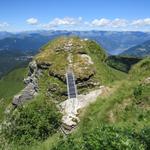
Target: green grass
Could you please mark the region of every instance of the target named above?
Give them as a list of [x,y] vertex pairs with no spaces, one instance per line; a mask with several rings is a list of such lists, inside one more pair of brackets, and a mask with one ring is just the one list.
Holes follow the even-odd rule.
[[[57,103],[61,103],[59,102],[63,101],[67,99],[67,88],[66,84],[57,78],[53,77],[54,76],[49,76],[49,74],[48,70],[45,70],[39,80],[39,88],[40,92],[41,92],[46,95],[46,93],[48,97]],[[46,91],[48,92],[45,92]]]
[[144,59],[138,63],[134,65],[130,71],[129,70],[129,75],[131,80],[141,80],[145,78],[150,76],[150,57],[148,57]]
[[[150,62],[150,58],[146,58],[134,66],[130,72],[129,77],[121,81],[111,83],[111,88],[116,90],[111,94],[111,95],[105,98],[103,98],[99,97],[96,102],[88,107],[81,123],[82,128],[90,126],[90,127],[95,126],[100,123],[113,123],[116,125],[118,124],[126,126],[126,125],[130,125],[136,129],[141,128],[147,125],[150,125],[149,109],[150,105],[150,98],[149,94],[150,92],[149,83],[145,83],[145,79],[150,76],[150,67],[149,69]],[[110,116],[110,112],[113,113],[113,116]]]
[[4,113],[5,108],[10,104],[14,95],[20,91],[24,87],[23,80],[27,72],[27,69],[25,68],[19,68],[21,69],[17,69],[11,72],[4,77],[0,80],[0,122],[3,119]]
[[[121,82],[119,87],[113,94],[108,97],[104,98],[100,98],[100,96],[95,103],[88,107],[85,116],[81,122],[82,130],[84,127],[86,131],[87,129],[85,128],[89,126],[92,128],[93,126],[93,128],[97,126],[102,123],[112,124],[117,125],[126,126],[130,126],[137,129],[143,127],[147,125],[150,125],[150,119],[148,113],[150,112],[147,110],[145,110],[145,107],[141,107],[135,103],[134,102],[135,99],[133,94],[134,90],[134,89],[137,85],[137,83],[130,83],[127,81],[123,81]],[[113,113],[113,115],[110,115],[110,113]],[[146,103],[147,105],[149,104],[147,103]],[[144,103],[144,98],[143,101]],[[141,120],[140,118],[141,116]]]
[[61,133],[57,133],[53,135],[43,142],[40,142],[36,144],[38,145],[34,145],[29,147],[27,145],[26,149],[25,147],[24,150],[30,150],[28,149],[33,150],[48,150],[52,149],[54,145],[56,145],[60,140],[61,142],[61,140],[63,137]]
[[[105,63],[105,59],[106,55],[105,57],[104,54],[99,50],[97,50],[94,54],[93,51],[89,51],[88,49],[88,52],[94,62],[94,65],[96,69],[96,74],[95,78],[100,81],[101,84],[108,84],[112,83],[112,82],[117,80],[121,80],[127,77],[127,74],[123,72],[110,67]],[[90,49],[95,49],[95,45],[92,46],[94,47]]]
[[[149,66],[149,60],[145,59],[137,64],[130,72],[129,77],[119,72],[121,75],[118,77],[127,77],[123,80],[118,80],[120,78],[116,78],[117,80],[114,80],[114,77],[110,77],[112,80],[106,81],[113,73],[115,77],[118,75],[118,71],[115,72],[111,67],[110,70],[110,74],[106,74],[108,76],[100,76],[104,83],[111,83],[111,89],[114,91],[110,95],[103,97],[99,97],[96,102],[90,105],[83,113],[80,117],[81,121],[77,129],[72,133],[71,137],[61,139],[61,136],[54,145],[59,149],[70,149],[72,146],[72,149],[82,149],[85,142],[83,138],[85,133],[87,134],[86,137],[92,136],[92,134],[96,135],[99,128],[104,128],[99,138],[97,139],[102,138],[103,141],[106,134],[109,142],[115,142],[113,138],[109,141],[109,135],[114,134],[113,137],[114,137],[118,134],[118,136],[124,136],[122,138],[127,142],[131,142],[128,147],[133,141],[134,149],[148,149],[148,143],[143,145],[147,139],[149,142],[149,130],[147,129],[150,125],[149,109],[150,105],[149,93],[150,93],[149,85],[143,85],[144,79],[149,76],[150,70],[145,69]],[[97,60],[97,67],[101,65],[101,75],[104,71],[108,73],[108,67],[104,65]],[[109,133],[104,131],[108,129],[103,127],[103,124],[114,126],[111,128],[116,128],[118,133],[113,133],[115,131],[110,131],[108,127]],[[135,92],[138,86],[140,89],[142,85],[142,92]],[[48,150],[47,141],[44,145],[44,150]],[[137,103],[137,99],[138,100],[142,101],[142,107]],[[96,143],[96,139],[94,140],[89,139],[92,143]],[[144,136],[146,136],[146,140],[142,142]],[[130,134],[134,135],[135,134],[136,136],[132,138]],[[122,141],[117,140],[119,145]],[[129,133],[129,138],[125,133]],[[124,147],[124,144],[120,146]],[[138,74],[132,73],[137,72]],[[104,134],[104,137],[100,137],[103,135]],[[123,129],[125,131],[120,131]],[[138,75],[138,78],[135,77]],[[113,113],[113,115],[109,114]],[[96,133],[94,133],[92,133],[96,131]],[[145,131],[143,134],[143,130]],[[136,148],[136,144],[138,145]],[[39,146],[39,148],[43,148]],[[131,147],[128,149],[132,149]]]

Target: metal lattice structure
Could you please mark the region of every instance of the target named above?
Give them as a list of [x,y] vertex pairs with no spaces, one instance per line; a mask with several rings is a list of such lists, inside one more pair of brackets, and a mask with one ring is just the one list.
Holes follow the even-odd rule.
[[67,85],[68,93],[68,97],[69,99],[73,98],[77,98],[77,90],[75,82],[75,79],[73,71],[69,70],[68,70],[66,74]]

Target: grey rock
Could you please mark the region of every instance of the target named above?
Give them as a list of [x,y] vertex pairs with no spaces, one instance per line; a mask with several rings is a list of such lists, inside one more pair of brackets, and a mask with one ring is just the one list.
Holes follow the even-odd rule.
[[28,83],[32,82],[32,79],[29,75],[28,77],[24,79],[24,83],[26,84],[30,84]]
[[37,78],[41,76],[43,72],[42,73],[42,69],[38,68],[35,73],[35,77]]
[[38,94],[38,88],[39,90],[38,83],[38,78],[42,73],[41,69],[38,68],[36,63],[37,62],[33,61],[31,63],[30,61],[29,68],[29,72],[28,77],[24,79],[24,82],[26,86],[25,87],[20,93],[14,96],[12,103],[14,106],[18,106],[29,100],[30,100],[35,96]]
[[29,68],[32,74],[36,69],[37,71],[37,66],[36,61],[33,61],[29,63]]
[[16,106],[20,105],[26,101],[31,99],[36,95],[38,91],[36,86],[38,86],[33,84],[34,83],[30,83],[19,93],[21,94],[17,94],[19,95],[14,96],[12,104]]
[[44,69],[48,69],[52,64],[53,63],[45,62],[41,62],[43,63],[39,63],[38,66],[39,68]]

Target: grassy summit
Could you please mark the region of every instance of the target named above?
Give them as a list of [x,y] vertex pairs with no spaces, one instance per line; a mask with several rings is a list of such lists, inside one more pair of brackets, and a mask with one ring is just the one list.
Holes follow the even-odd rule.
[[[91,46],[91,43],[82,39],[75,37],[66,38],[68,37],[60,37],[62,38],[58,38],[50,42],[42,48],[41,53],[38,54],[35,58],[36,61],[38,65],[42,67],[43,64],[47,64],[49,67],[48,66],[49,72],[50,74],[58,77],[64,81],[65,81],[65,74],[67,70],[69,61],[69,55],[70,55],[72,63],[72,69],[73,69],[75,73],[76,79],[83,80],[88,78],[93,75],[94,75],[95,69],[94,65],[92,62],[88,62],[90,61],[87,55],[92,51],[94,51]],[[104,51],[99,46],[99,49],[96,49],[97,53],[97,54],[101,54],[100,61],[104,61],[104,60],[106,56]],[[96,46],[97,46],[96,42],[95,45]]]
[[[96,79],[101,80],[101,82],[104,82],[112,79],[113,77],[110,77],[110,79],[107,79],[108,74],[106,73],[110,72],[112,75],[114,70],[113,70],[107,66],[103,66],[105,60],[107,56],[106,55],[104,50],[98,44],[93,41],[81,39],[77,37],[60,37],[50,42],[41,48],[41,52],[35,57],[35,59],[39,67],[41,67],[41,68],[46,65],[49,71],[49,74],[57,77],[63,81],[65,81],[65,74],[68,67],[68,57],[70,53],[71,55],[72,63],[72,67],[75,73],[76,79],[81,81],[84,80],[88,79],[92,76]],[[121,74],[118,70],[118,74],[114,78],[119,78],[119,74],[121,77]]]

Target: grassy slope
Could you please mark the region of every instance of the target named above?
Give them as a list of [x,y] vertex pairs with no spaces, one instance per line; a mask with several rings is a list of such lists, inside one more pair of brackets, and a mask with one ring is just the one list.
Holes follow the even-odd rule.
[[[148,123],[149,123],[147,119],[145,120],[138,120],[138,116],[137,114],[135,118],[135,114],[138,113],[139,115],[139,109],[131,111],[131,109],[130,108],[128,112],[124,111],[126,109],[120,110],[120,106],[122,106],[123,102],[130,97],[132,97],[133,92],[133,88],[140,82],[136,80],[137,81],[128,82],[128,80],[117,81],[115,80],[116,78],[112,80],[109,80],[109,76],[110,74],[108,74],[103,78],[103,82],[106,83],[112,83],[111,86],[112,92],[104,97],[100,98],[97,99],[96,103],[93,104],[88,107],[85,112],[82,116],[81,119],[81,124],[80,122],[79,127],[77,130],[73,135],[74,139],[82,138],[82,133],[88,129],[89,131],[89,125],[91,130],[94,129],[100,125],[101,123],[112,124],[112,123],[116,126],[121,126],[130,125],[130,127],[136,127],[141,128]],[[36,146],[18,147],[13,147],[14,150],[21,149],[42,150],[46,150],[50,149],[54,146],[52,145],[57,145],[62,139],[61,134],[57,133],[47,139],[46,141],[38,143]],[[103,65],[100,67],[103,73],[104,73],[103,69],[108,73],[107,71],[110,70],[110,73],[112,73],[111,72],[115,74],[115,72],[119,75],[117,76],[125,75],[115,70],[104,65]],[[115,118],[110,118],[110,114],[108,114],[112,111],[115,112]],[[146,74],[145,72],[143,76],[142,74],[142,78],[145,78],[145,73],[148,77],[148,70]],[[134,70],[140,69],[135,67],[134,66]],[[45,86],[45,83],[42,85]],[[132,73],[133,71],[131,71],[131,75]],[[113,78],[113,76],[110,77]],[[41,82],[43,82],[42,79]],[[106,68],[107,70],[104,69]],[[114,81],[116,82],[112,82],[113,81]]]
[[[100,123],[107,123],[124,126],[128,125],[129,126],[135,127],[136,129],[141,128],[146,125],[150,125],[150,118],[148,114],[150,110],[145,110],[144,104],[143,107],[142,107],[136,103],[137,98],[135,97],[134,93],[136,88],[141,85],[145,88],[140,96],[141,96],[141,101],[146,103],[147,105],[146,106],[150,104],[150,100],[149,93],[150,93],[149,84],[145,85],[146,84],[141,84],[145,78],[149,77],[150,73],[150,58],[148,58],[136,64],[130,72],[128,79],[117,82],[110,87],[114,90],[113,93],[105,97],[99,97],[96,102],[88,107],[81,122],[81,129],[89,127],[88,126],[93,127],[97,126]],[[147,99],[147,101],[144,100]]]
[[[111,87],[111,93],[103,97],[99,97],[95,103],[91,105],[86,109],[81,117],[81,121],[77,130],[73,134],[73,139],[80,139],[84,131],[90,130],[94,129],[100,125],[101,123],[112,124],[118,127],[126,126],[137,129],[138,132],[141,128],[146,125],[150,125],[148,111],[144,111],[145,107],[143,108],[136,104],[135,99],[134,92],[137,86],[139,86],[141,82],[144,79],[149,76],[150,72],[149,64],[149,58],[146,59],[134,66],[129,75],[128,79],[124,79],[128,76],[126,74],[112,68],[108,66],[103,62],[99,61],[99,55],[95,55],[95,53],[88,51],[88,53],[91,57],[95,64],[96,69],[97,73],[96,78],[99,79],[102,84],[107,85]],[[39,142],[37,146],[30,146],[25,149],[32,150],[44,150],[51,149],[52,145],[58,145],[56,144],[64,138],[58,133],[56,133],[43,142]],[[46,90],[46,86],[50,83],[56,83],[61,84],[53,78],[48,78],[46,73],[40,80],[41,84],[40,85],[40,92],[42,93]],[[146,94],[140,96],[143,98],[148,95],[149,91],[145,90]],[[65,87],[62,83],[62,91]],[[57,95],[56,92],[53,96]],[[4,80],[3,83],[4,85]]]
[[106,57],[105,54],[104,49],[97,44],[94,43],[96,42],[91,41],[87,41],[88,48],[87,51],[88,53],[91,57],[93,61],[96,68],[96,78],[98,79],[101,84],[109,84],[113,82],[113,81],[120,80],[126,78],[126,74],[122,72],[112,68],[108,66],[105,62]]
[[14,95],[18,92],[24,87],[23,80],[23,79],[25,75],[27,70],[25,69],[27,68],[20,68],[22,69],[17,69],[11,72],[4,77],[0,80],[0,120],[2,119],[4,115],[3,114],[5,109],[8,105],[9,104],[10,104]]
[[[146,126],[150,126],[149,108],[150,100],[149,94],[150,92],[149,85],[147,85],[140,96],[140,100],[145,104],[141,107],[136,101],[137,99],[134,94],[136,88],[142,83],[145,78],[149,77],[150,71],[150,61],[149,63],[150,58],[148,58],[144,60],[135,65],[130,72],[128,79],[126,79],[112,83],[111,88],[112,92],[109,94],[103,97],[99,97],[96,102],[90,105],[84,112],[81,116],[81,121],[78,128],[72,135],[74,141],[78,141],[78,139],[83,140],[82,137],[84,132],[89,131],[89,133],[96,128],[99,128],[101,124],[108,124],[113,125],[117,127],[121,127],[130,128],[137,131],[134,132],[140,132],[141,129]],[[50,138],[38,146],[30,148],[33,150],[37,149],[44,150],[50,149],[52,145],[58,145],[56,144],[60,141],[62,141],[62,137],[58,135],[55,136]],[[104,67],[105,69],[105,64],[101,69]],[[109,76],[105,76],[106,79]],[[144,100],[147,99],[147,101]]]

